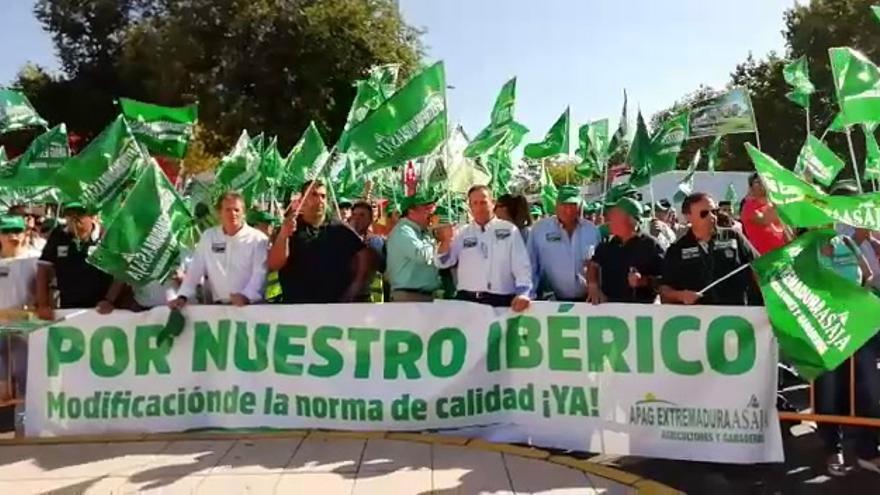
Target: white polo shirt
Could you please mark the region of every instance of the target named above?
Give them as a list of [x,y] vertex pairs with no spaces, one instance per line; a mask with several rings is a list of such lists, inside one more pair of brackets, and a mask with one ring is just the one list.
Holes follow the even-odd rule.
[[197,285],[207,276],[214,302],[228,303],[232,293],[239,293],[245,296],[252,302],[262,301],[266,277],[266,263],[268,251],[268,239],[265,234],[245,224],[238,232],[230,236],[225,234],[220,226],[208,229],[202,235],[187,270],[178,294],[194,302]]
[[435,263],[438,268],[448,268],[457,264],[457,287],[459,291],[482,292],[504,295],[528,295],[532,288],[531,267],[527,250],[521,234],[514,224],[494,217],[484,227],[473,222],[464,227],[455,234],[448,253],[435,255]]
[[14,258],[0,258],[0,309],[20,308],[34,301],[34,292],[38,261],[40,253],[29,249],[25,254]]

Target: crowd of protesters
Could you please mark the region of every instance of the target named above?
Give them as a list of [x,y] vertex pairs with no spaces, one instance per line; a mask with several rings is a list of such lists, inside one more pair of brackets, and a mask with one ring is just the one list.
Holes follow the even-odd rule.
[[[586,204],[578,187],[560,186],[554,212],[544,212],[521,195],[504,194],[496,200],[488,186],[474,186],[467,192],[467,213],[459,212],[420,192],[396,204],[329,198],[327,185],[317,180],[305,183],[280,219],[264,211],[248,211],[242,194],[226,192],[215,203],[218,226],[205,230],[195,248],[182,260],[180,270],[165,283],[130,288],[86,262],[104,232],[98,216],[81,203],[62,204],[58,223],[41,209],[18,204],[0,219],[0,308],[29,309],[43,319],[53,320],[55,309],[95,307],[102,314],[118,308],[137,311],[165,304],[178,310],[189,304],[226,304],[237,306],[265,303],[300,304],[406,302],[428,303],[437,298],[452,298],[525,312],[534,300],[641,304],[762,305],[761,294],[750,266],[724,278],[760,256],[787,244],[795,234],[782,223],[757,174],[750,178],[748,194],[737,206],[698,192],[685,197],[677,209],[667,201],[646,205],[635,190],[604,204]],[[880,291],[880,241],[875,233],[839,225],[839,235],[819,253],[822,264],[858,284]],[[880,355],[876,338],[858,352],[861,411],[878,418],[880,382],[875,366]],[[817,413],[843,414],[848,403],[848,365],[817,381]],[[819,432],[829,449],[828,470],[833,475],[846,474],[840,427],[822,426]],[[880,471],[875,436],[863,433],[857,437],[859,455],[865,466]],[[12,354],[21,356],[25,344],[12,338]],[[846,183],[839,184],[835,194],[855,193]],[[0,383],[4,383],[6,366],[0,364]]]

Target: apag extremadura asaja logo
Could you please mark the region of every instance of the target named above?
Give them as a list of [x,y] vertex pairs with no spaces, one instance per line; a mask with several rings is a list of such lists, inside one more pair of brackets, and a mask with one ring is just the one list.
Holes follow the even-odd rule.
[[645,398],[636,402],[630,407],[629,424],[634,425],[660,428],[661,439],[695,442],[740,443],[764,443],[764,430],[769,426],[769,413],[762,406],[754,393],[742,408],[693,407],[662,399],[649,392],[645,394]]

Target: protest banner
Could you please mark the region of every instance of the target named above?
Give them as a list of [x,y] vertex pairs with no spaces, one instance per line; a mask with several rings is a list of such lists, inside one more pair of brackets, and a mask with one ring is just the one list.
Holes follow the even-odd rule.
[[171,347],[155,344],[169,313],[165,307],[138,314],[118,311],[104,317],[90,311],[30,336],[26,433],[35,436],[177,431],[204,428],[323,428],[343,430],[429,430],[506,442],[530,442],[536,445],[613,454],[734,463],[777,462],[783,459],[776,401],[776,347],[763,308],[696,307],[538,302],[523,315],[462,301],[445,301],[429,304],[258,306],[246,307],[188,306],[186,329]]

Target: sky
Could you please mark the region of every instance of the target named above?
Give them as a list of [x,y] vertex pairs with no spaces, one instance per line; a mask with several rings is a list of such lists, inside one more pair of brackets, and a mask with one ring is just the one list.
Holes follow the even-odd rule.
[[[461,123],[472,137],[485,125],[498,90],[510,77],[517,76],[516,119],[532,130],[528,140],[539,140],[568,104],[575,125],[607,116],[615,126],[621,109],[624,87],[628,92],[632,115],[639,107],[647,118],[703,84],[719,87],[727,83],[736,64],[744,61],[750,52],[760,58],[771,50],[784,51],[783,12],[794,4],[794,0],[399,0],[401,12],[408,23],[425,31],[423,38],[429,61],[444,60],[447,76],[450,121]],[[0,85],[11,81],[24,62],[31,61],[51,69],[59,69],[50,38],[32,15],[33,0],[2,0],[3,14],[0,18]]]

